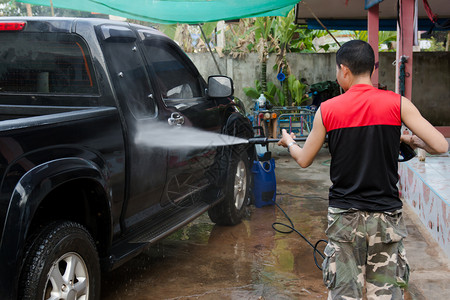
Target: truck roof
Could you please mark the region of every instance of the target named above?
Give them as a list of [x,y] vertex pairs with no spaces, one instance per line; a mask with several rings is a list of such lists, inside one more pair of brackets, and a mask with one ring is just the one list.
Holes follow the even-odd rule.
[[101,18],[86,18],[64,17],[0,17],[0,23],[18,21],[27,23],[23,31],[28,32],[75,32],[74,27],[78,24],[86,26],[96,26],[105,24],[116,25],[126,25],[138,29],[145,29],[151,32],[152,35],[168,37],[154,28],[131,23]]

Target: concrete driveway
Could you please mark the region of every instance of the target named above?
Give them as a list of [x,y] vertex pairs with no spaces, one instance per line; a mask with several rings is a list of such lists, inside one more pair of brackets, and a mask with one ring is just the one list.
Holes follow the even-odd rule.
[[[199,299],[203,300],[230,299],[275,299],[327,299],[327,291],[323,284],[321,271],[315,266],[312,249],[297,233],[283,234],[275,232],[272,228],[272,222],[288,223],[282,212],[275,206],[266,206],[262,208],[252,207],[248,219],[235,227],[219,227],[210,222],[206,214],[188,226],[182,229],[115,271],[104,275],[102,282],[102,300],[132,299],[137,300],[162,299]],[[324,232],[326,228],[327,195],[330,184],[329,177],[329,156],[328,149],[322,149],[312,166],[301,170],[282,148],[274,147],[272,151],[276,160],[277,192],[277,202],[291,218],[296,228],[300,232],[314,244],[318,239],[326,239]],[[445,257],[437,244],[433,242],[409,210],[405,208],[409,236],[405,243],[412,271],[409,289],[404,299],[450,299],[450,275],[449,260]]]

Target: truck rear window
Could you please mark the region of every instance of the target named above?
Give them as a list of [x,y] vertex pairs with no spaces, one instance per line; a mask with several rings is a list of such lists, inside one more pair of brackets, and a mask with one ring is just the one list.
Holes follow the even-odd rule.
[[83,40],[75,35],[63,33],[50,33],[2,32],[0,36],[0,93],[27,93],[50,94],[97,94],[98,91],[90,57],[88,50]]

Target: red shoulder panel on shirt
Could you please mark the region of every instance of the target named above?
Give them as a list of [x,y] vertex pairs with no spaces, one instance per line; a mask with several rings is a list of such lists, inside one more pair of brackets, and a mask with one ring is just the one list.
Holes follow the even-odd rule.
[[324,125],[327,131],[351,127],[356,127],[380,125],[384,125],[401,126],[401,113],[400,109],[401,99],[401,95],[388,91],[380,90],[368,85],[355,85],[349,89],[346,93],[326,101],[321,104],[321,112]]

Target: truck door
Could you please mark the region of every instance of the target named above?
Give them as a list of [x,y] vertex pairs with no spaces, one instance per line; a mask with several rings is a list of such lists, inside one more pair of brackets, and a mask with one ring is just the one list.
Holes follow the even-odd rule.
[[115,25],[103,25],[97,28],[100,40],[118,101],[119,106],[122,112],[126,145],[126,166],[127,188],[128,196],[123,207],[122,225],[128,228],[147,220],[160,209],[160,200],[165,184],[167,164],[167,150],[159,147],[149,147],[144,143],[136,143],[136,138],[141,131],[149,131],[157,123],[159,111],[154,96],[154,92],[149,80],[141,54],[137,47],[137,38],[135,32],[127,26]]
[[202,134],[196,130],[219,132],[221,128],[215,101],[206,98],[205,91],[206,84],[196,68],[188,58],[173,41],[155,32],[139,30],[139,34],[144,44],[144,55],[148,63],[154,82],[156,93],[155,97],[159,98],[164,105],[160,115],[163,122],[168,122],[175,127],[183,127],[182,134],[177,134],[175,129],[166,139],[180,139],[179,144],[169,149],[168,158],[168,170],[166,187],[161,200],[162,205],[177,205],[181,203],[187,205],[198,200],[200,192],[209,185],[208,170],[213,163],[217,149],[211,146],[210,141],[204,140],[192,147],[192,139]]

